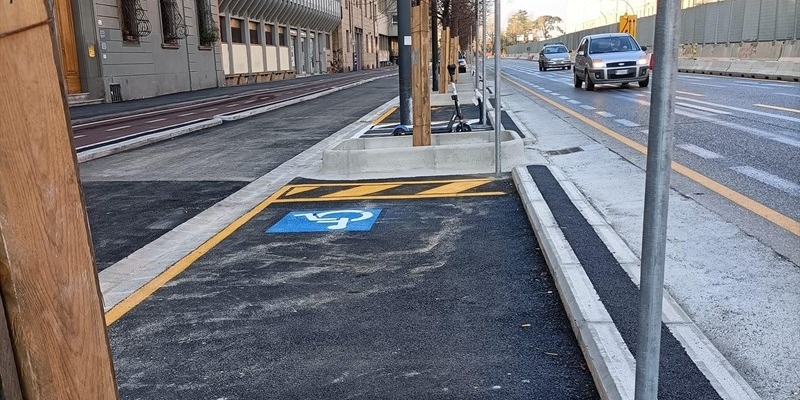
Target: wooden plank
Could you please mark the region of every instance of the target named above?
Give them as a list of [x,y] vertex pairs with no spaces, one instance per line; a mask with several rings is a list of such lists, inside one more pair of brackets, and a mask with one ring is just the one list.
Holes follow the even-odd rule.
[[429,146],[431,142],[431,122],[430,89],[428,61],[431,57],[430,52],[430,39],[429,0],[412,0],[412,19],[411,23],[412,45],[411,49],[412,69],[413,129],[413,146]]
[[447,68],[449,61],[449,27],[445,27],[442,31],[442,35],[440,41],[440,60],[441,58],[440,67],[439,94],[443,94],[447,93],[450,80]]
[[19,381],[10,337],[2,300],[2,296],[0,296],[0,399],[5,400],[22,400],[22,395],[19,385]]
[[21,388],[26,400],[64,399],[105,400],[118,398],[103,312],[97,272],[94,263],[85,209],[83,202],[65,98],[65,88],[59,72],[53,10],[46,0],[0,1],[0,54],[9,55],[0,57],[0,76],[6,78],[0,90],[0,232],[0,286]]
[[452,41],[452,49],[451,53],[453,58],[453,62],[456,66],[457,67],[454,75],[454,82],[458,83],[459,74],[458,70],[459,38],[458,36],[455,36]]

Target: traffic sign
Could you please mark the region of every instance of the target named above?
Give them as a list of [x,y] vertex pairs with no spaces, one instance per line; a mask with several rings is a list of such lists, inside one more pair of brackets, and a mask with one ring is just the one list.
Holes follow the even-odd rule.
[[618,32],[623,33],[628,33],[635,38],[637,34],[637,30],[636,27],[637,23],[637,19],[636,15],[631,15],[625,14],[620,16]]
[[292,233],[315,232],[360,231],[370,231],[374,223],[377,219],[382,209],[343,209],[341,210],[331,210],[293,211],[289,213],[266,231],[268,233]]

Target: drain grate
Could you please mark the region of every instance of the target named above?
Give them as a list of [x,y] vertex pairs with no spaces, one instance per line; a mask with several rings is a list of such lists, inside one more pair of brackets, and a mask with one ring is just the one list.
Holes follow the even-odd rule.
[[558,150],[556,150],[546,151],[545,154],[550,155],[561,155],[579,152],[584,150],[582,148],[578,147],[573,147],[564,149]]
[[121,85],[118,83],[111,83],[109,86],[110,91],[111,95],[111,102],[116,103],[114,102],[119,102],[123,101],[122,96],[121,89]]

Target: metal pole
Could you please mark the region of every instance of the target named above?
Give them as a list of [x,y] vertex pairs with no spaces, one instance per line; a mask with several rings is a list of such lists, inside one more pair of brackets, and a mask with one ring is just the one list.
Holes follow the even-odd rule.
[[481,77],[480,75],[482,90],[482,97],[481,123],[484,125],[488,125],[488,111],[487,107],[488,101],[487,95],[486,66],[486,50],[487,36],[488,32],[486,31],[487,23],[487,0],[483,0],[482,3],[483,7],[482,20],[482,39],[481,52],[482,50],[481,59]]
[[653,71],[653,87],[651,96],[650,127],[648,142],[641,270],[640,293],[635,385],[635,400],[653,400],[657,399],[659,373],[664,269],[670,181],[672,144],[675,116],[675,92],[677,76],[677,53],[680,4],[673,0],[658,0],[657,7],[654,45],[658,62]]
[[500,138],[501,102],[500,87],[501,73],[500,66],[501,44],[501,8],[500,6],[501,0],[495,0],[495,11],[494,9],[495,23],[494,55],[495,83],[494,81],[495,113],[495,119],[494,123],[495,133],[495,154],[496,176],[500,176],[501,167],[500,162],[501,158],[500,149]]
[[431,32],[432,66],[432,92],[439,92],[439,46],[438,23],[438,0],[432,0],[430,4],[431,22]]
[[401,125],[408,126],[412,124],[411,115],[411,33],[411,0],[398,0],[398,22],[399,52],[399,66],[400,104],[399,106]]

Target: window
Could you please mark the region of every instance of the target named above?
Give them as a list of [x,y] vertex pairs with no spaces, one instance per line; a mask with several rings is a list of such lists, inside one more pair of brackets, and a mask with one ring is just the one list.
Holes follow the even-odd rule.
[[121,0],[119,8],[120,10],[120,19],[123,41],[129,42],[138,43],[141,37],[148,36],[151,32],[151,27],[145,11],[141,6],[139,0]]
[[250,22],[248,23],[249,31],[250,43],[253,44],[260,44],[259,28],[259,24],[255,22]]
[[226,43],[228,42],[228,38],[226,18],[225,16],[219,16],[220,26],[220,38],[221,42]]
[[230,22],[231,26],[231,43],[244,43],[242,27],[243,20],[231,18]]
[[265,24],[265,44],[268,45],[275,45],[273,36],[274,26],[270,24]]
[[392,25],[397,25],[398,21],[398,19],[397,14],[393,14],[391,17],[391,21]]
[[278,35],[279,37],[279,46],[287,46],[287,36],[286,32],[287,28],[285,27],[279,27]]
[[196,0],[197,15],[198,21],[197,27],[198,29],[198,40],[200,46],[213,46],[216,41],[220,39],[220,32],[215,22],[209,1],[210,0]]
[[163,43],[167,45],[177,45],[179,40],[186,37],[186,26],[180,13],[180,9],[176,0],[159,0],[162,26],[162,33]]

